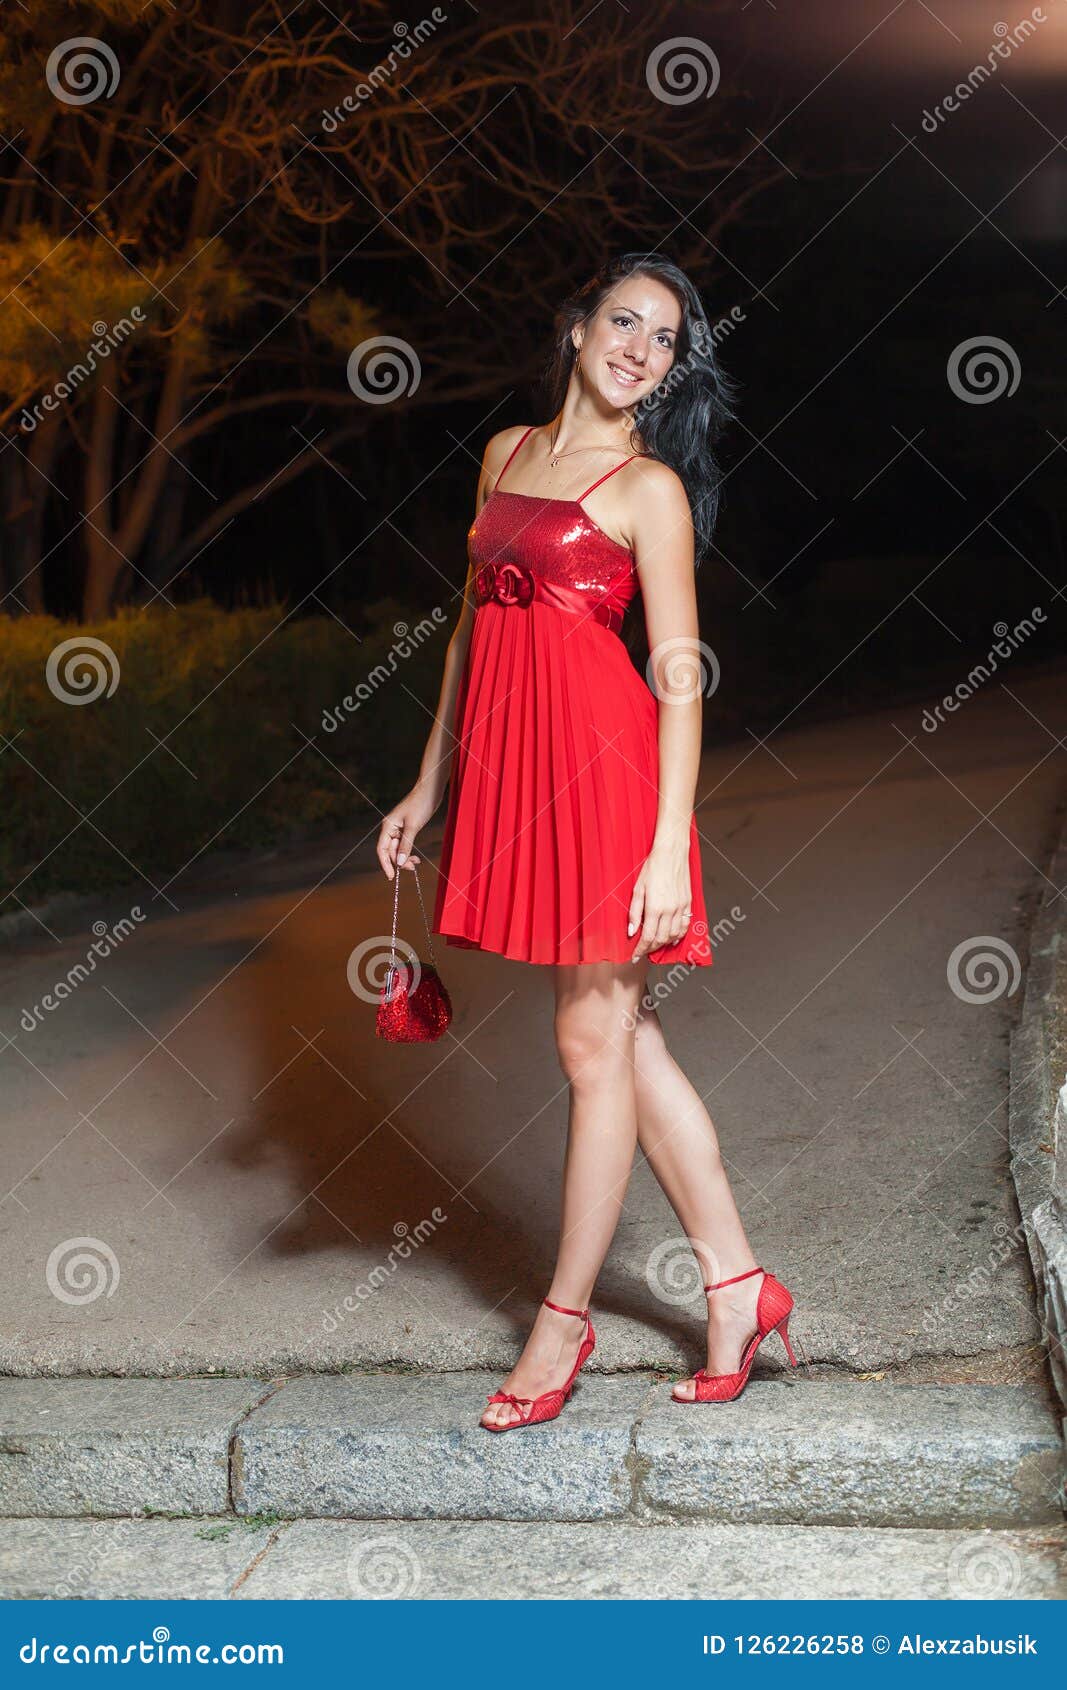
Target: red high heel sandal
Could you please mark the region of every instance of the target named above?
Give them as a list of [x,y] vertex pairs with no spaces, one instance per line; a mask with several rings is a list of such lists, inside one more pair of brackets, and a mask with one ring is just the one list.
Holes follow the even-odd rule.
[[595,1347],[595,1335],[588,1309],[576,1310],[557,1305],[545,1297],[542,1301],[555,1311],[584,1318],[587,1329],[571,1374],[563,1386],[544,1393],[535,1398],[521,1398],[500,1389],[488,1396],[487,1403],[508,1402],[517,1409],[522,1418],[499,1425],[490,1425],[480,1422],[484,1429],[494,1432],[501,1432],[550,1420],[558,1416],[570,1393],[578,1373]]
[[788,1320],[795,1304],[790,1293],[768,1270],[757,1267],[733,1278],[704,1286],[705,1293],[733,1284],[759,1273],[764,1274],[757,1301],[757,1330],[747,1342],[742,1354],[740,1368],[734,1373],[710,1375],[702,1367],[694,1376],[696,1394],[691,1398],[671,1396],[672,1401],[687,1404],[691,1402],[725,1402],[733,1400],[744,1390],[755,1354],[763,1340],[773,1331],[779,1331],[792,1367],[798,1365],[788,1334]]

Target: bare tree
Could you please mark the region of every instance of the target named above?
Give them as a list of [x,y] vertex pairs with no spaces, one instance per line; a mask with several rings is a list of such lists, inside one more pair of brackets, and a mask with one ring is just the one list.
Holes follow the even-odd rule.
[[[742,127],[737,93],[716,82],[718,67],[671,45],[667,3],[628,12],[604,5],[590,19],[570,0],[531,0],[486,14],[437,8],[403,33],[380,0],[360,6],[357,36],[345,9],[271,0],[95,1],[78,9],[78,33],[97,36],[99,50],[71,48],[71,8],[45,0],[29,12],[9,7],[0,18],[0,125],[6,141],[0,272],[0,417],[6,432],[0,487],[7,524],[1,570],[8,612],[47,608],[50,557],[75,555],[84,617],[93,621],[136,591],[161,589],[251,503],[317,466],[344,440],[372,433],[381,411],[352,393],[345,366],[353,349],[386,334],[408,343],[420,368],[417,382],[398,369],[396,407],[455,405],[532,376],[547,317],[563,292],[614,248],[664,248],[701,277],[719,272],[722,232],[777,174]],[[276,428],[262,428],[262,474],[207,498],[196,474],[214,435],[286,412],[323,419],[296,453]],[[706,85],[691,98],[683,78],[703,73]]]

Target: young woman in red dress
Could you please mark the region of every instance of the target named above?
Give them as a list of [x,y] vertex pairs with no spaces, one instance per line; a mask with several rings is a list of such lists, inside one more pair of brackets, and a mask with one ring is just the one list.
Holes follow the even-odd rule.
[[[743,1389],[755,1350],[770,1330],[786,1331],[792,1300],[784,1286],[757,1264],[736,1206],[707,1109],[669,1051],[646,989],[648,964],[712,965],[694,806],[701,743],[703,650],[699,643],[694,568],[711,543],[720,486],[713,446],[730,416],[730,384],[719,368],[701,298],[682,271],[657,255],[629,254],[599,272],[559,313],[552,376],[555,413],[546,425],[504,429],[488,442],[479,479],[463,608],[448,649],[438,708],[415,785],[383,819],[377,850],[386,877],[419,864],[413,841],[450,791],[432,928],[450,942],[554,968],[556,1045],[570,1096],[560,1244],[553,1279],[516,1365],[481,1417],[488,1430],[506,1430],[556,1417],[595,1341],[587,1305],[618,1221],[638,1142],[676,1212],[708,1282],[707,1366],[672,1390],[682,1402],[729,1400]],[[625,606],[640,589],[647,629],[652,687],[639,675],[618,632]]]

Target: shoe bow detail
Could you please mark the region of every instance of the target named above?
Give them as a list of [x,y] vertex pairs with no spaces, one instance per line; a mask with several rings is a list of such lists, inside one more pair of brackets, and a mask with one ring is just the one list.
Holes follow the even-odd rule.
[[526,1397],[521,1398],[512,1393],[500,1390],[487,1396],[487,1403],[507,1403],[513,1405],[519,1413],[523,1415],[523,1405],[531,1405],[535,1399]]

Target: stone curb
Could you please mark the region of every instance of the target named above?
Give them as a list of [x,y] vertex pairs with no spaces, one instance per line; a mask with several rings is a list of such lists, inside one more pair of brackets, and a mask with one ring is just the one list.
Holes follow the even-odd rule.
[[239,1423],[273,1388],[259,1380],[62,1379],[0,1379],[0,1516],[118,1516],[154,1512],[218,1515],[230,1510],[231,1443]]
[[[1049,1363],[1061,1404],[1067,1410],[1067,1137],[1067,909],[1060,898],[1045,896],[1032,925],[1024,999],[1019,1023],[1011,1034],[1010,1059],[1009,1128],[1012,1172],[1038,1292],[1038,1311],[1049,1338]],[[1056,886],[1067,885],[1067,829],[1065,825],[1048,869],[1048,878]]]
[[704,1410],[715,1416],[713,1432],[693,1422],[697,1410],[679,1409],[661,1394],[636,1433],[636,1454],[643,1468],[640,1491],[647,1512],[663,1517],[749,1522],[900,1527],[1002,1526],[1062,1520],[1060,1485],[1062,1447],[1057,1422],[1041,1389],[988,1386],[881,1386],[863,1383],[805,1381],[749,1387],[742,1400]]
[[592,1375],[579,1381],[561,1417],[535,1428],[493,1435],[477,1423],[498,1376],[474,1372],[422,1376],[379,1372],[289,1380],[0,1380],[0,1513],[19,1516],[227,1515],[247,1519],[351,1518],[385,1520],[654,1521],[889,1526],[1016,1526],[1060,1521],[1060,1428],[1040,1386],[936,1386],[799,1379],[752,1382],[737,1403],[681,1405],[670,1401],[670,1383],[638,1375]]
[[899,1525],[1002,1525],[1060,1521],[1062,1445],[1057,1421],[1040,1386],[930,1386],[826,1381],[754,1382],[734,1405],[681,1405],[670,1401],[670,1383],[634,1377],[591,1376],[579,1383],[560,1418],[530,1431],[491,1434],[476,1423],[495,1376],[467,1373],[399,1379],[388,1375],[303,1378],[288,1385],[242,1423],[235,1438],[233,1502],[239,1514],[350,1518],[568,1520],[669,1518],[771,1523]]

